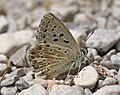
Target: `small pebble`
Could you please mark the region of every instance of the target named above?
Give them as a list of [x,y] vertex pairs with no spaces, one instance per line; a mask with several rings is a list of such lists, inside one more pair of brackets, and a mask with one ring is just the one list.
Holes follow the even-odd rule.
[[2,87],[1,92],[2,95],[15,95],[17,91],[17,87],[14,87],[11,86],[7,87]]
[[49,94],[50,95],[85,95],[84,89],[82,87],[78,86],[71,86],[71,87],[68,85],[53,85],[52,89]]
[[28,88],[28,89],[23,90],[18,94],[21,95],[47,95],[47,92],[45,88],[38,84],[34,84],[34,85]]
[[89,88],[87,89],[93,90],[93,89],[95,86],[99,78],[99,76],[96,70],[91,66],[88,66],[84,67],[74,79],[75,86],[76,85],[78,85],[84,88]]
[[92,95],[92,92],[88,89],[86,87],[85,91],[85,95]]
[[103,81],[103,86],[112,85],[113,85],[117,84],[117,80],[113,78],[109,77],[105,77],[107,78]]
[[108,86],[105,86],[101,88],[91,95],[120,95],[120,86],[118,85],[112,85]]
[[26,44],[25,46],[24,46],[21,48],[14,54],[10,57],[9,62],[11,62],[16,66],[20,67],[29,66],[25,60],[25,57],[26,51],[28,47]]
[[13,77],[8,77],[4,80],[1,82],[1,86],[8,86],[13,84],[18,80],[18,76],[11,76]]
[[18,80],[15,84],[16,86],[20,91],[25,89],[29,88],[29,83],[22,79]]
[[4,54],[0,54],[0,63],[5,63],[9,60],[8,59]]

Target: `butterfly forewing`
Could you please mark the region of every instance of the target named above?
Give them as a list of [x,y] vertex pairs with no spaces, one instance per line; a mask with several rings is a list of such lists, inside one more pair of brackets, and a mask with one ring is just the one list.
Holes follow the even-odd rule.
[[[70,48],[74,51],[75,51],[75,52],[79,50],[78,46],[75,40],[69,31],[63,23],[56,17],[52,14],[50,13],[47,14],[46,13],[41,21],[40,26],[39,24],[38,34],[38,38],[42,39],[42,40],[38,40],[38,41],[42,41],[47,43],[52,43],[56,44]],[[44,41],[43,40],[44,39]]]
[[26,56],[28,62],[32,63],[34,67],[37,72],[39,71],[43,72],[40,74],[46,75],[48,77],[52,78],[54,75],[54,77],[69,70],[72,64],[72,62],[76,60],[76,56],[80,53],[78,45],[73,37],[69,31],[63,23],[56,17],[52,14],[50,13],[48,13],[44,15],[43,19],[42,19],[38,29],[37,32],[36,39],[36,43],[35,41],[34,46],[32,45],[28,50]]

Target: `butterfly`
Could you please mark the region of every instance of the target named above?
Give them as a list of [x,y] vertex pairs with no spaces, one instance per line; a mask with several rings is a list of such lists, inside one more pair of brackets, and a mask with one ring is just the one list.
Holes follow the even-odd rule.
[[26,55],[26,59],[28,63],[32,63],[33,66],[36,72],[40,72],[40,74],[47,77],[48,78],[55,78],[61,74],[68,71],[71,67],[74,68],[78,68],[83,60],[86,54],[86,51],[80,46],[78,44],[70,32],[60,19],[59,19],[54,15],[52,13],[48,13],[44,15],[41,21],[38,29],[36,35],[36,39],[35,43],[31,45],[29,49],[27,50]]

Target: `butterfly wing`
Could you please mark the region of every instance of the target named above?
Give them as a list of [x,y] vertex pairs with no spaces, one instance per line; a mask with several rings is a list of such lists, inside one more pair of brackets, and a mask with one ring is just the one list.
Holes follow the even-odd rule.
[[37,32],[37,36],[35,36],[39,39],[36,41],[40,41],[37,43],[43,43],[41,42],[50,43],[56,44],[67,47],[71,49],[75,52],[79,51],[79,48],[77,43],[73,37],[72,35],[67,28],[62,22],[61,20],[60,20],[51,13],[48,13],[47,15],[46,13],[41,21],[40,26],[39,24],[39,28]]
[[47,14],[45,14],[39,26],[39,29],[37,30],[36,41],[34,46],[32,45],[30,49],[27,52],[26,57],[28,61],[32,63],[34,67],[37,72],[40,71],[42,75],[45,75],[50,78],[53,78],[53,76],[55,77],[62,73],[63,73],[69,70],[72,64],[76,59],[77,54],[79,54],[79,48],[75,40],[63,23],[56,17],[53,14],[49,13]]

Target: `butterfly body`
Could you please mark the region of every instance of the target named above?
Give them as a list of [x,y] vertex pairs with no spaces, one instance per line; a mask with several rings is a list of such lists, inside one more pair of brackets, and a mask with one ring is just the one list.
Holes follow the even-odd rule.
[[48,13],[44,15],[43,19],[42,19],[37,32],[36,39],[35,43],[31,45],[31,46],[28,50],[26,54],[26,56],[27,62],[32,63],[34,68],[36,72],[41,72],[41,75],[44,75],[48,77],[48,78],[52,78],[56,77],[61,74],[68,71],[71,67],[71,66],[75,68],[79,67],[80,65],[80,64],[84,58],[84,55],[82,51],[81,53],[81,48],[80,48],[75,40],[72,35],[62,22],[56,17],[52,14],[50,13]]

